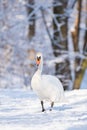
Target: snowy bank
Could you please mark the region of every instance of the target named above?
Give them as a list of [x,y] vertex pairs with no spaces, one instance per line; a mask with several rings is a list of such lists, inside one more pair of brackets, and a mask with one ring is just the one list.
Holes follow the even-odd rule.
[[49,103],[46,103],[45,106],[47,109],[47,111],[43,113],[41,112],[41,108],[39,100],[35,94],[30,90],[18,89],[0,89],[0,130],[41,130],[79,130],[87,130],[87,89],[77,90],[65,92],[65,94],[68,100],[68,102],[66,103],[60,104],[62,103],[55,104],[53,111],[50,112],[48,109],[49,105]]

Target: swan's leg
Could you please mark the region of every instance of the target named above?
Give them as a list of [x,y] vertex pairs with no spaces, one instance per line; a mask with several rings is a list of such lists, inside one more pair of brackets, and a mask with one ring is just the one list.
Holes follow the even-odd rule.
[[51,102],[51,106],[50,110],[51,112],[54,105],[54,102]]
[[42,111],[43,113],[45,111],[44,107],[43,103],[44,105],[43,101],[41,101]]

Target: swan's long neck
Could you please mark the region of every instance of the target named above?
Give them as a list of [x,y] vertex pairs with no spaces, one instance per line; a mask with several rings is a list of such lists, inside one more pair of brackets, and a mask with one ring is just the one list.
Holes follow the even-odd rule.
[[38,73],[40,73],[41,75],[43,68],[43,59],[41,59],[41,61],[38,67],[38,71],[37,69]]

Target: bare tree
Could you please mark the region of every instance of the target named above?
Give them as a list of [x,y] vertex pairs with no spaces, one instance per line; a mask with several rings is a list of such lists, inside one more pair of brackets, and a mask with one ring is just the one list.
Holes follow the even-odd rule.
[[54,29],[53,34],[53,38],[54,42],[52,44],[53,49],[55,57],[56,56],[58,55],[58,51],[57,53],[56,50],[61,49],[66,49],[67,47],[67,17],[65,15],[64,9],[65,10],[67,6],[67,1],[65,0],[60,1],[62,0],[54,0],[53,3],[54,4],[56,5],[53,7],[53,11],[55,18],[54,20],[53,18],[53,31]]
[[[34,13],[31,18],[29,20],[28,35],[28,38],[31,40],[35,34],[35,17],[34,19],[35,15]],[[35,1],[33,0],[27,0],[27,14],[29,15],[34,11],[34,7]]]
[[73,32],[72,30],[72,35],[74,46],[74,50],[77,51],[78,51],[78,47],[79,39],[80,25],[81,17],[81,12],[82,0],[79,0],[77,4],[78,12],[77,17],[75,23],[75,28]]
[[[79,58],[78,61],[76,59],[76,67],[80,65],[81,66],[79,70],[75,72],[77,73],[74,75],[76,75],[75,78],[73,89],[79,89],[84,75],[85,71],[87,68],[87,59],[83,59]],[[81,22],[81,18],[82,8],[81,10],[82,6],[81,8],[82,2],[83,1],[79,0],[78,2],[79,8],[78,6],[79,11],[78,15],[79,14],[78,18],[77,22],[78,20],[77,25],[77,26],[76,30],[77,28],[76,33],[75,40],[77,40],[73,43],[75,43],[75,49],[76,51],[79,47],[78,48],[79,38],[79,34],[81,31],[80,26]],[[83,54],[84,52],[84,48],[86,47],[87,43],[87,28],[85,31],[84,39],[83,43],[82,43],[84,47],[83,48]],[[86,15],[85,21],[86,29],[87,27],[87,17]],[[86,13],[87,11],[87,2],[86,0],[86,4],[83,6],[86,7],[85,10],[86,8]]]
[[[86,27],[84,40],[84,45],[83,50],[85,55],[87,56],[87,16],[86,14],[85,24],[86,22]],[[85,3],[86,9],[86,13],[87,11],[87,1],[85,0],[86,4]],[[86,51],[86,55],[85,53]]]
[[[62,53],[59,51],[63,50],[67,50],[67,44],[68,46],[67,39],[67,34],[68,30],[67,21],[68,20],[67,17],[65,10],[66,10],[68,1],[66,0],[54,0],[53,3],[53,5],[55,5],[53,8],[53,12],[54,16],[53,21],[53,40],[52,45],[54,56],[56,57]],[[65,62],[66,63],[59,63],[61,64],[56,63],[55,68],[55,73],[56,75],[61,74],[66,75],[66,79],[69,78],[69,66],[68,68],[69,63],[67,59]],[[65,82],[67,81],[65,80],[61,78],[61,79],[64,83],[64,88],[66,89],[67,86]]]

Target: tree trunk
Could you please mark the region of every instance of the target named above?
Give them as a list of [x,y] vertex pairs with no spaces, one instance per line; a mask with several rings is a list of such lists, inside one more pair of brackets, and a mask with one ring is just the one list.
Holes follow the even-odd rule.
[[82,65],[82,69],[76,73],[76,78],[74,84],[74,88],[72,89],[79,89],[84,75],[85,71],[87,68],[87,60],[85,60],[87,59],[83,60]]
[[[87,55],[87,29],[85,35],[85,40],[83,50],[85,55],[85,51],[86,53],[86,57]],[[86,25],[86,27],[87,27],[87,26]]]
[[[81,69],[77,72],[76,73],[76,79],[75,80],[73,89],[79,89],[84,75],[85,71],[87,68],[87,59],[86,59],[82,60],[82,62]],[[84,46],[87,44],[87,30],[85,31],[84,42]],[[87,17],[85,20],[86,27],[87,29]],[[86,0],[86,5],[83,6],[86,6],[86,12],[87,10],[87,2]],[[84,52],[84,47],[83,49]],[[81,4],[82,4],[82,3],[81,2]]]
[[[84,40],[84,45],[83,49],[84,55],[86,51],[86,57],[87,55],[87,15],[86,17],[86,21],[85,19],[86,24],[86,28]],[[85,0],[86,4],[86,14],[87,12],[87,1]]]
[[[67,31],[68,33],[67,29],[68,31],[67,26],[67,17],[63,17],[65,12],[66,6],[67,8],[67,2],[68,4],[67,0],[54,0],[53,3],[53,4],[57,5],[53,7],[54,18],[53,19],[53,39],[52,46],[54,55],[56,58],[59,54],[60,56],[60,52],[57,51],[59,50],[67,50]],[[69,74],[65,74],[69,72],[68,61],[65,62],[67,63],[59,63],[61,64],[56,63],[55,66],[55,75],[64,74],[62,75],[67,75],[66,77],[68,77],[68,75]],[[65,80],[62,81],[62,79],[59,79],[63,82],[64,86],[64,88],[65,90],[67,86],[65,84]]]
[[80,25],[81,15],[81,10],[82,0],[78,0],[78,6],[77,4],[78,8],[77,6],[78,10],[78,14],[75,22],[75,27],[73,32],[72,30],[72,35],[74,46],[74,50],[77,51],[78,51],[78,47],[79,39]]
[[[29,19],[28,33],[28,37],[30,40],[34,37],[35,33],[35,18],[34,20],[35,14],[33,14],[31,18],[32,19]],[[32,8],[28,6],[27,7],[27,13],[28,15],[33,12],[34,8]],[[30,5],[34,6],[35,3],[34,0],[27,0],[27,3]]]
[[[60,1],[62,0],[54,0],[53,3],[54,5],[55,3],[59,5],[53,7],[53,12],[55,16],[55,19],[53,19],[53,33],[54,31],[53,36],[53,40],[54,42],[52,44],[53,51],[55,56],[58,56],[59,53],[55,51],[62,48],[61,47],[62,45],[64,49],[67,49],[67,18],[62,19],[63,16],[62,16],[64,13],[64,9],[65,9],[67,5],[67,1],[65,0]],[[64,24],[60,27],[57,26],[57,24],[62,24],[60,23],[64,22]],[[57,23],[55,21],[56,18]]]

